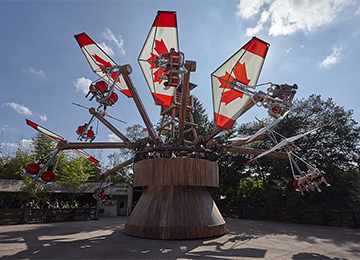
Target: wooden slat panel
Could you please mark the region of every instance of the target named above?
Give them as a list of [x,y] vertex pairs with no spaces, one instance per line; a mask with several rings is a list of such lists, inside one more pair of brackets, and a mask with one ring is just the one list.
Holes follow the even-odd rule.
[[197,158],[154,158],[138,161],[134,166],[134,187],[141,186],[197,186],[218,187],[219,183],[218,166],[216,162]]
[[151,238],[166,239],[185,239],[216,236],[226,233],[226,224],[213,200],[205,187],[167,186],[153,186],[146,188],[125,226],[125,233],[129,235]]

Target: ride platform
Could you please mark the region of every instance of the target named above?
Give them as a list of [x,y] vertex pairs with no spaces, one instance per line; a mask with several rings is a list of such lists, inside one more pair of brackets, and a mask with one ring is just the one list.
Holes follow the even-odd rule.
[[226,233],[226,224],[222,216],[215,203],[208,192],[207,187],[218,187],[219,181],[218,164],[214,161],[197,158],[151,158],[136,162],[134,166],[134,187],[147,186],[131,215],[128,219],[125,225],[125,233],[129,235],[140,237],[160,239],[189,239],[210,237],[222,235]]

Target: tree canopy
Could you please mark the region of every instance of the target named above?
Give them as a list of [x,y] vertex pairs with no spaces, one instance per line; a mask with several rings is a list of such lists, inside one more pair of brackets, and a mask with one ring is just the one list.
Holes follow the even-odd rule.
[[[319,126],[327,125],[323,128],[294,142],[301,150],[298,155],[306,162],[314,164],[325,173],[325,178],[332,184],[332,188],[324,188],[322,193],[312,192],[304,198],[294,191],[292,184],[293,175],[288,161],[266,157],[259,158],[257,166],[244,165],[240,159],[241,155],[228,153],[220,158],[220,180],[225,179],[229,176],[236,176],[235,183],[228,182],[231,188],[223,182],[220,191],[227,198],[230,194],[231,199],[224,202],[232,205],[236,204],[246,206],[255,205],[249,201],[243,200],[244,179],[254,181],[252,189],[259,189],[259,179],[262,186],[261,191],[258,195],[259,202],[256,206],[264,206],[268,204],[286,207],[297,207],[301,205],[305,207],[315,207],[320,205],[330,208],[359,207],[359,161],[360,152],[359,148],[360,134],[360,128],[353,118],[353,110],[346,111],[343,107],[336,105],[332,99],[322,100],[320,95],[312,95],[308,98],[297,100],[294,104],[291,112],[274,128],[279,142],[284,137],[289,137],[306,132]],[[272,120],[267,118],[259,121],[241,125],[236,128],[238,135],[248,135],[253,134]],[[267,149],[275,145],[269,140],[261,140],[250,144],[251,148]],[[306,164],[297,159],[300,169],[306,171]],[[233,189],[237,189],[238,196],[233,197],[233,193],[227,194]]]

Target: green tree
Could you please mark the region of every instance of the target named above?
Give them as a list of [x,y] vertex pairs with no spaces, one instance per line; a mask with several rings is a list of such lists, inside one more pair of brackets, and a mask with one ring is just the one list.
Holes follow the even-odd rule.
[[[196,132],[198,136],[204,136],[209,133],[212,129],[214,125],[214,123],[213,122],[209,120],[207,113],[206,115],[206,110],[200,100],[195,96],[193,96],[194,104],[194,113],[192,114],[194,122],[197,126]],[[194,140],[193,134],[194,133],[190,132],[184,136],[186,140]],[[187,126],[186,125],[185,130],[191,127]]]
[[56,149],[55,143],[50,138],[45,135],[41,133],[36,133],[36,134],[32,139],[33,144],[32,148],[32,152],[36,157],[37,160],[49,155],[50,153]]
[[[126,148],[124,148],[112,153],[108,156],[109,164],[108,162],[107,168],[112,168],[134,157],[135,153],[135,150]],[[135,125],[127,127],[125,136],[131,141],[134,142],[142,138],[143,138],[143,127],[139,124],[135,124]],[[125,168],[120,170],[121,173],[125,173],[131,176],[133,175],[132,172],[131,166],[129,166]],[[116,181],[124,180],[122,176],[117,175],[113,175],[112,174],[111,181],[115,182]]]
[[[16,144],[16,148],[13,153],[12,151],[11,155],[7,152],[3,152],[4,157],[1,157],[0,164],[0,178],[5,179],[22,179],[21,175],[27,164],[33,160],[32,154],[22,141],[20,141]],[[7,149],[3,150],[4,151]]]
[[[329,189],[324,189],[321,194],[314,192],[308,195],[306,206],[311,207],[320,206],[330,208],[343,208],[349,205],[354,206],[350,194],[354,192],[354,184],[350,179],[357,174],[353,173],[359,167],[358,163],[360,154],[359,146],[360,136],[360,129],[357,125],[357,123],[352,117],[353,113],[352,109],[347,111],[342,107],[335,104],[333,100],[329,97],[325,102],[319,95],[312,95],[307,99],[297,100],[288,116],[273,129],[287,138],[326,124],[324,128],[299,140],[295,144],[302,150],[300,154],[303,159],[308,163],[315,163],[319,169],[326,173],[325,177],[333,186]],[[293,177],[289,162],[268,157],[262,157],[259,161],[259,167],[258,174],[270,187],[277,188],[285,187],[284,196],[292,199],[292,201],[283,202],[289,207],[298,207],[301,203],[298,201],[304,199],[299,197],[297,201],[293,195],[294,189],[292,186]],[[253,134],[262,126],[269,122],[268,120],[262,120],[265,122],[254,123],[246,125],[241,125],[238,129],[240,135]],[[268,140],[251,143],[251,147],[262,149],[268,149],[274,145]],[[306,171],[306,165],[297,159],[301,169]],[[283,137],[278,136],[278,142]],[[357,197],[353,193],[352,198]]]
[[75,197],[75,196],[82,193],[92,185],[90,184],[85,184],[90,178],[95,176],[95,169],[89,161],[81,157],[75,157],[69,159],[66,164],[62,168],[62,173],[57,176],[55,180],[59,183],[72,194],[72,201]]

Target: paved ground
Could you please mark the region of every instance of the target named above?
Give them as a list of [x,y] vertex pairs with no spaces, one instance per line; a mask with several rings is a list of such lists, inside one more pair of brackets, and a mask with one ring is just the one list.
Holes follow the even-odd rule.
[[123,233],[126,217],[102,218],[98,221],[65,222],[59,223],[14,225],[0,226],[0,259],[182,259],[264,259],[289,260],[310,259],[355,260],[360,259],[360,229],[306,225],[261,221],[226,219],[228,232],[223,236],[212,238],[188,240],[159,240],[145,239],[128,236]]

